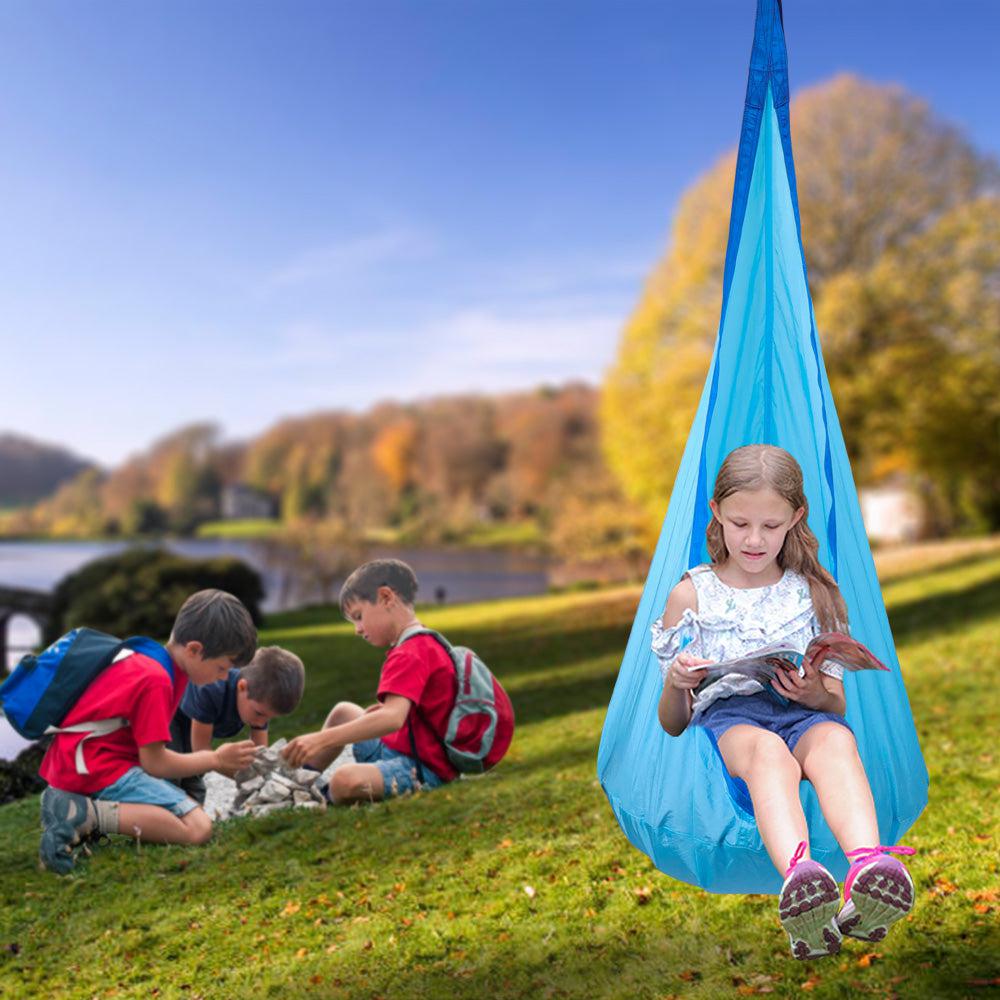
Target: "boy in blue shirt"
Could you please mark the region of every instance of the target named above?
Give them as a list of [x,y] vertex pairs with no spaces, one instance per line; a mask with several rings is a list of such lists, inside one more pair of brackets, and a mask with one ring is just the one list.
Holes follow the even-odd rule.
[[[258,649],[251,662],[243,668],[232,668],[225,679],[199,686],[189,685],[172,721],[170,749],[183,754],[211,749],[213,739],[231,739],[249,725],[251,741],[259,747],[268,744],[268,724],[272,718],[291,713],[300,702],[304,687],[304,667],[298,656],[280,647],[272,646]],[[178,780],[177,784],[200,804],[204,805],[206,790],[202,777],[198,775]],[[231,778],[234,772],[219,770]]]

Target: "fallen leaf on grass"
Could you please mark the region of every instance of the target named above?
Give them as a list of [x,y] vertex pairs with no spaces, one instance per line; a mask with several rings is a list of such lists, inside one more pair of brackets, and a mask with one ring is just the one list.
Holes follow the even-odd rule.
[[323,978],[320,974],[316,974],[311,976],[309,982],[313,985],[319,985],[323,983]]
[[281,912],[280,916],[289,916],[299,912],[301,908],[300,904],[293,901],[288,901]]
[[644,905],[650,901],[653,891],[652,887],[647,885],[647,886],[638,887],[633,890],[636,900],[639,905]]
[[820,977],[816,976],[813,976],[801,984],[800,987],[802,990],[809,991],[815,989],[820,982]]
[[513,841],[509,838],[505,838],[499,842],[497,846],[501,849],[505,849],[509,848],[513,846]]
[[974,901],[989,902],[994,902],[1000,899],[1000,891],[992,889],[985,890],[969,890],[965,892],[966,898]]
[[870,952],[862,955],[858,958],[856,963],[859,967],[866,968],[870,967],[873,963],[882,957],[882,953]]
[[687,982],[697,981],[697,980],[701,979],[701,974],[699,970],[693,969],[688,969],[678,974],[680,979]]
[[931,893],[935,895],[948,895],[957,891],[958,886],[949,880],[944,878],[940,878],[935,880]]
[[308,948],[302,947],[296,951],[295,956],[296,958],[301,959],[308,955]]

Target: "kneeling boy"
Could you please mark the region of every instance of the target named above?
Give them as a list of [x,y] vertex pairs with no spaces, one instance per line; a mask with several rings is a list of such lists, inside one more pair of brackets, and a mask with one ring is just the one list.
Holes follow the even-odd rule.
[[[94,720],[124,717],[129,725],[99,737],[81,733],[57,733],[43,761],[39,773],[51,785],[42,793],[41,806],[43,832],[40,847],[41,864],[62,875],[74,868],[73,848],[91,835],[120,833],[149,842],[203,844],[211,837],[212,823],[200,806],[169,780],[220,769],[242,768],[250,762],[257,748],[248,740],[186,755],[167,750],[171,720],[189,682],[202,685],[226,678],[232,667],[250,662],[256,648],[256,629],[248,611],[237,598],[220,590],[203,590],[189,597],[180,610],[165,648],[172,661],[172,677],[158,661],[135,651],[105,668],[88,687],[61,724],[67,726]],[[77,746],[83,759],[78,767]]]
[[307,764],[324,770],[348,744],[353,744],[355,763],[342,766],[333,775],[329,788],[330,799],[337,804],[378,800],[420,788],[431,789],[456,779],[458,773],[448,760],[441,739],[458,692],[454,667],[446,650],[431,635],[418,635],[399,643],[407,630],[421,627],[413,609],[418,585],[413,569],[399,560],[385,559],[365,563],[350,575],[340,593],[341,610],[360,636],[374,646],[389,648],[378,684],[378,703],[366,709],[349,702],[338,703],[331,711],[321,731],[297,737],[282,752],[293,766]]
[[[239,735],[247,725],[254,746],[267,746],[269,721],[276,717],[290,714],[300,703],[304,688],[304,667],[299,657],[280,646],[261,647],[247,666],[230,670],[227,678],[201,686],[189,685],[171,724],[171,740],[167,747],[182,754],[211,750],[213,739],[230,739]],[[205,802],[206,788],[201,774],[174,781],[202,806]],[[234,769],[216,769],[230,777],[236,773]]]

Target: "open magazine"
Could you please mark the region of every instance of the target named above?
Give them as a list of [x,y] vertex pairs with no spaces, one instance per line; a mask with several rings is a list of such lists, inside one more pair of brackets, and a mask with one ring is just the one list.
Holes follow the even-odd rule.
[[802,665],[804,659],[811,656],[813,667],[818,668],[825,662],[835,663],[847,670],[873,669],[887,671],[887,667],[865,646],[848,635],[838,632],[826,632],[813,637],[803,654],[780,643],[775,643],[761,648],[746,656],[724,661],[705,667],[706,675],[697,690],[702,690],[726,675],[740,674],[767,686],[779,669],[793,670],[803,677],[804,671]]

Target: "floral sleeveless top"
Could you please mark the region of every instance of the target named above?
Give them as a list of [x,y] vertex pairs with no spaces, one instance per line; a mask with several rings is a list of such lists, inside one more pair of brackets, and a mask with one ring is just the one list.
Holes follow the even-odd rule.
[[[659,618],[652,624],[652,650],[657,655],[664,680],[675,657],[682,651],[716,662],[748,654],[761,647],[779,641],[803,653],[812,637],[821,631],[812,603],[808,581],[799,573],[786,569],[781,579],[772,585],[748,589],[734,588],[722,582],[709,564],[690,569],[687,574],[696,590],[698,610],[687,609],[678,623],[670,628],[664,628]],[[738,674],[728,674],[694,697],[692,719],[720,698],[757,693],[765,689],[758,682]],[[819,670],[839,680],[843,675],[843,667],[825,662]]]

